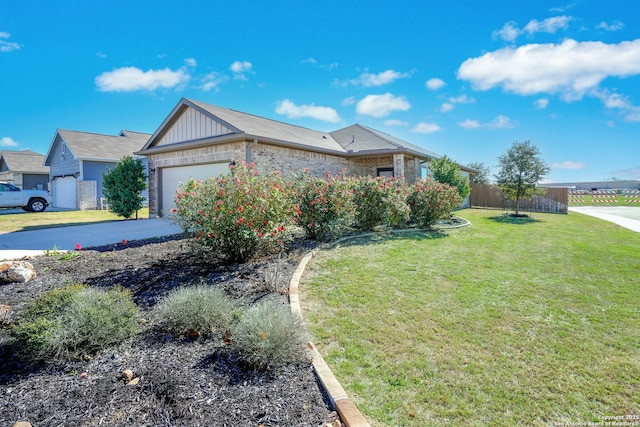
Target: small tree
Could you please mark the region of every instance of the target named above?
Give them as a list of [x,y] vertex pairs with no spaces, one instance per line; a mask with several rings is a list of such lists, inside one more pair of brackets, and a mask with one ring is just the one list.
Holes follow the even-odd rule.
[[459,165],[451,159],[446,156],[444,156],[439,159],[432,160],[429,164],[429,167],[435,180],[441,183],[448,184],[451,186],[456,188],[462,200],[463,200],[470,194],[471,190],[468,179],[461,174]]
[[146,177],[144,171],[144,167],[140,159],[134,159],[129,156],[125,156],[113,169],[108,168],[106,173],[102,173],[103,181],[103,194],[109,205],[109,210],[119,216],[129,218],[135,211],[137,216],[137,211],[142,208],[143,204],[142,191],[147,188]]
[[468,164],[469,167],[477,170],[478,172],[473,174],[473,183],[480,184],[489,184],[490,168],[482,162],[473,162]]
[[499,173],[495,176],[496,180],[496,185],[507,199],[515,200],[515,214],[519,215],[519,201],[523,198],[530,198],[535,195],[543,193],[545,189],[537,188],[537,183],[549,173],[550,169],[541,158],[539,149],[528,140],[521,142],[515,141],[505,154],[498,157],[500,169]]

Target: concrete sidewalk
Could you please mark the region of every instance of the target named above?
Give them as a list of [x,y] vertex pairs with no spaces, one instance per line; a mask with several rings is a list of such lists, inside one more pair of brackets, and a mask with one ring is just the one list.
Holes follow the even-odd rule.
[[626,207],[622,206],[618,207],[605,207],[584,206],[580,207],[568,207],[569,211],[583,214],[591,216],[614,223],[636,232],[640,232],[640,208],[636,207]]
[[118,243],[124,240],[134,240],[165,236],[182,233],[182,228],[168,220],[157,218],[151,219],[123,220],[85,225],[54,228],[0,234],[0,260],[6,260],[19,259],[25,256],[43,255],[45,250],[51,250],[55,248],[60,251],[75,250],[78,243],[82,248]]

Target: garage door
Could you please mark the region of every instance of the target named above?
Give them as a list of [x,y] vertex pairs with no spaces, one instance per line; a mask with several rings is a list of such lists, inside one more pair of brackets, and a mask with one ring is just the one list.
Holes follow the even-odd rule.
[[221,174],[225,174],[229,172],[228,161],[221,163],[217,163],[178,167],[170,167],[162,169],[161,200],[162,211],[161,215],[167,215],[175,206],[175,199],[176,191],[181,183],[187,181],[191,178],[198,180],[204,180],[210,177],[216,177]]
[[62,178],[56,178],[53,182],[53,203],[54,207],[63,208],[69,208],[76,209],[76,179],[73,177],[66,177]]

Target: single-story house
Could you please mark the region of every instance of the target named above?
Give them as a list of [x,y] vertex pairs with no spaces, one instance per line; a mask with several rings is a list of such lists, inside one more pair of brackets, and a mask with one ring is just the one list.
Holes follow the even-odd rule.
[[5,181],[12,181],[13,184],[24,190],[35,189],[48,191],[49,173],[49,168],[44,165],[45,155],[29,150],[16,151],[4,150],[0,152],[0,180]]
[[[101,206],[102,190],[102,173],[106,173],[108,168],[112,168],[126,156],[139,157],[133,154],[146,144],[151,134],[123,130],[115,136],[69,130],[57,129],[50,145],[44,164],[49,167],[49,172],[53,202],[54,207],[78,209],[95,209]],[[147,159],[142,158],[144,165]]]
[[[292,171],[308,168],[311,174],[321,176],[329,172],[333,174],[343,171],[351,175],[390,176],[403,177],[410,182],[427,176],[429,160],[441,157],[434,153],[385,133],[360,124],[356,124],[331,132],[322,132],[184,98],[182,98],[142,148],[134,154],[148,157],[149,177],[149,216],[164,216],[173,208],[176,191],[180,183],[192,178],[201,180],[228,172],[229,165],[239,161],[253,162],[260,172],[279,170],[286,174]],[[461,166],[461,171],[467,176],[475,170]]]

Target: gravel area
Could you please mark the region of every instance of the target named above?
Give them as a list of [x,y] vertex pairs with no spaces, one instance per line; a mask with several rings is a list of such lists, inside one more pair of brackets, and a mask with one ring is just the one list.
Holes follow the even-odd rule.
[[[36,426],[311,426],[340,425],[309,363],[287,366],[270,373],[249,370],[228,351],[225,343],[210,339],[172,336],[157,328],[153,310],[156,303],[172,289],[204,283],[220,286],[247,305],[274,294],[286,301],[289,280],[299,261],[316,244],[308,241],[297,241],[291,244],[280,258],[264,257],[245,264],[225,265],[215,258],[198,256],[190,249],[189,238],[179,235],[161,239],[118,243],[114,245],[82,249],[77,257],[41,256],[27,260],[36,268],[37,277],[25,284],[0,284],[0,303],[11,308],[0,323],[0,426],[10,426],[17,421],[27,421]],[[28,303],[46,291],[74,283],[80,283],[100,288],[108,288],[119,285],[130,289],[142,316],[139,333],[134,337],[91,357],[68,362],[27,363],[15,355],[10,343],[9,326],[20,318],[20,313]],[[275,290],[265,282],[265,272],[278,264],[279,280]],[[124,369],[130,369],[137,380],[128,384],[121,378]]]

